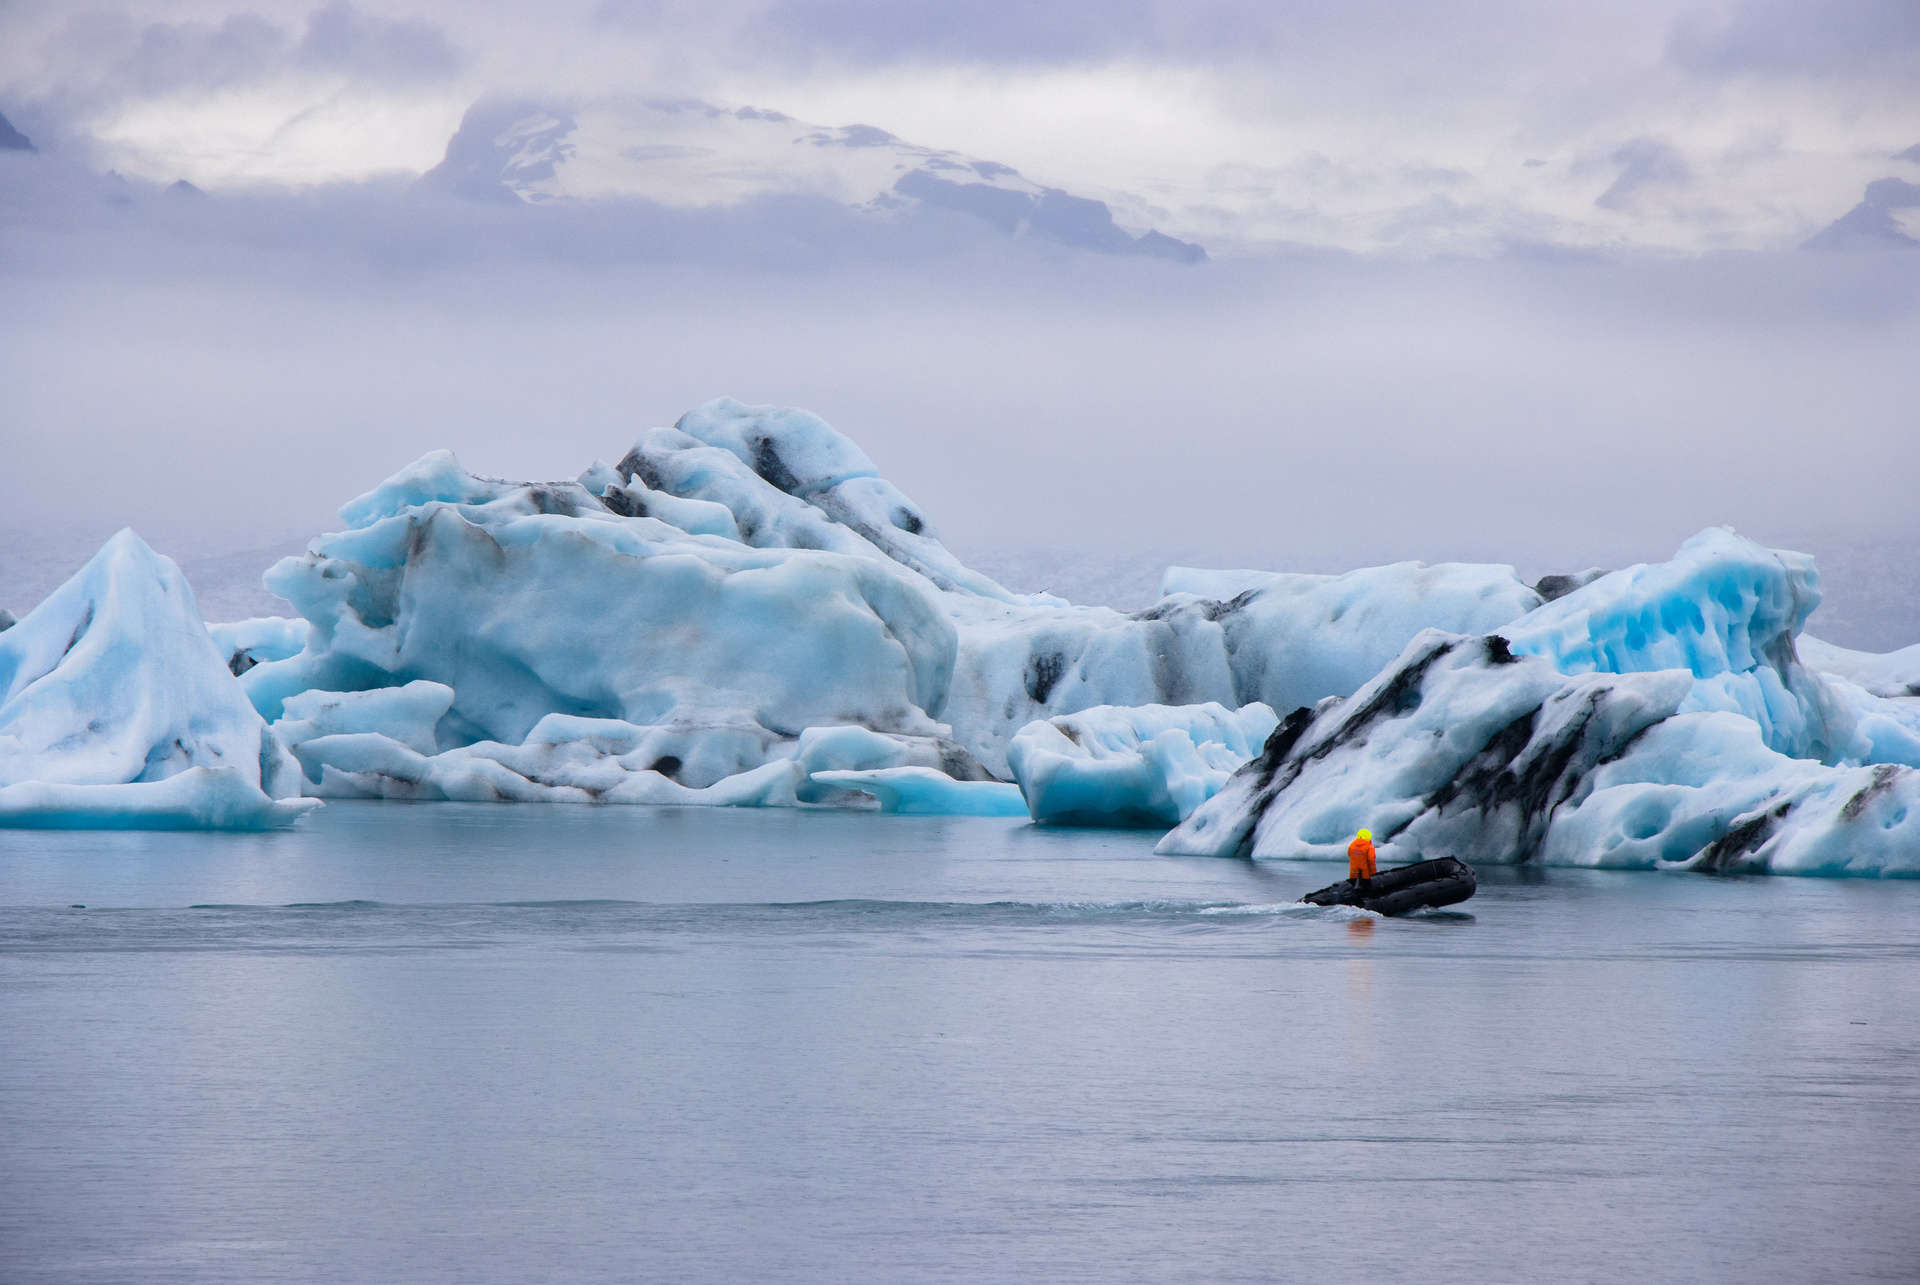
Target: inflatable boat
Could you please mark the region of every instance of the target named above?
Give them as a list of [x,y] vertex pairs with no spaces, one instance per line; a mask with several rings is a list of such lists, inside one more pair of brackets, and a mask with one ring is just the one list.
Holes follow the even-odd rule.
[[1349,879],[1305,895],[1301,901],[1321,906],[1344,905],[1359,907],[1389,916],[1409,913],[1418,909],[1449,906],[1469,899],[1477,889],[1477,878],[1473,868],[1456,858],[1442,858],[1379,871],[1363,889],[1356,880]]

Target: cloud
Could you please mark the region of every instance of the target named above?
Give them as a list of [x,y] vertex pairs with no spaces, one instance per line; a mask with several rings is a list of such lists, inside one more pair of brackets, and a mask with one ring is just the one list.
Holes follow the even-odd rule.
[[289,77],[320,77],[387,89],[444,83],[460,71],[464,59],[442,27],[417,19],[391,19],[362,11],[344,0],[335,1],[290,22],[247,10],[214,20],[137,22],[125,13],[93,11],[76,14],[50,35],[46,53],[61,77],[49,96],[94,109],[115,102],[259,86]]
[[1667,56],[1674,64],[1692,73],[1713,76],[1739,75],[1844,78],[1872,74],[1920,85],[1920,4],[1907,0],[1740,0],[1721,16],[1693,11],[1677,19],[1668,38]]
[[[640,202],[527,207],[465,202],[394,182],[287,194],[168,199],[159,187],[75,188],[35,219],[11,215],[0,279],[0,386],[7,387],[8,468],[0,471],[0,512],[15,520],[132,522],[152,537],[224,526],[238,548],[330,523],[330,508],[431,447],[454,447],[474,469],[513,476],[567,477],[712,394],[807,405],[855,436],[964,550],[1070,539],[1087,547],[1187,549],[1277,566],[1336,566],[1414,556],[1529,558],[1578,566],[1619,556],[1656,557],[1698,526],[1727,520],[1765,537],[1787,515],[1866,531],[1912,510],[1897,460],[1911,437],[1910,353],[1920,340],[1920,256],[1735,255],[1699,260],[1381,262],[1339,257],[1259,258],[1189,270],[1006,239],[968,215],[895,227],[857,219],[828,202],[769,201],[727,211],[661,209]],[[1415,215],[1440,225],[1479,214],[1438,200]],[[56,156],[0,156],[12,175]],[[1354,486],[1366,491],[1365,522],[1353,522]]]
[[943,0],[772,0],[747,6],[701,5],[698,15],[678,0],[603,0],[595,12],[600,22],[636,31],[685,31],[698,24],[710,35],[727,28],[745,45],[765,54],[867,64],[902,61],[1020,66],[1071,64],[1123,57],[1179,57],[1236,51],[1270,43],[1272,19],[1263,6],[1238,0],[1197,0],[1177,5],[1161,0],[1029,0],[1023,3],[956,5]]
[[1615,211],[1631,210],[1646,192],[1682,188],[1691,183],[1692,175],[1684,156],[1671,145],[1653,138],[1639,138],[1626,143],[1612,153],[1610,160],[1622,168],[1615,180],[1594,202],[1595,207]]
[[[1034,178],[1106,201],[1123,225],[1149,224],[1224,252],[1301,240],[1358,252],[1485,252],[1515,220],[1551,227],[1566,245],[1656,245],[1680,251],[1792,246],[1823,225],[1892,165],[1864,161],[1912,145],[1912,94],[1888,93],[1885,81],[1920,65],[1909,30],[1920,3],[1858,0],[1621,0],[1605,6],[1540,6],[1536,0],[1188,0],[988,0],[968,7],[923,0],[601,0],[537,10],[505,0],[422,0],[313,7],[320,0],[113,0],[133,16],[91,18],[55,0],[0,0],[0,106],[45,149],[91,133],[97,167],[219,186],[255,182],[313,183],[433,166],[466,105],[485,93],[565,103],[633,91],[775,108],[831,126],[862,120],[916,142],[1002,160]],[[1769,129],[1785,141],[1771,156],[1735,165],[1728,148]],[[1605,160],[1627,139],[1656,139],[1672,150]],[[1209,173],[1276,172],[1214,191]],[[71,36],[50,59],[48,31],[64,27]],[[1818,82],[1781,78],[1791,67],[1818,69]]]
[[390,86],[444,81],[457,73],[463,62],[442,28],[416,19],[391,20],[363,13],[345,0],[336,1],[308,15],[305,31],[291,57],[297,65],[321,73],[345,75]]

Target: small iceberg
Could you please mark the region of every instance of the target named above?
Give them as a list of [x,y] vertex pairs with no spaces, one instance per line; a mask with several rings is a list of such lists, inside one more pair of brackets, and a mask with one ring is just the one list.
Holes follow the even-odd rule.
[[299,769],[247,698],[200,616],[191,591],[175,564],[151,550],[132,530],[121,530],[82,569],[0,637],[0,826],[259,829],[291,824],[318,802],[299,798]]

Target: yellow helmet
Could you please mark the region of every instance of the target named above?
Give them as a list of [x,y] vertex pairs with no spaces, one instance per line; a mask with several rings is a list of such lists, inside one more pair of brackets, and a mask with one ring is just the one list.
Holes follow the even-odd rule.
[[1362,841],[1372,842],[1372,833],[1370,829],[1362,828],[1357,833],[1357,838]]

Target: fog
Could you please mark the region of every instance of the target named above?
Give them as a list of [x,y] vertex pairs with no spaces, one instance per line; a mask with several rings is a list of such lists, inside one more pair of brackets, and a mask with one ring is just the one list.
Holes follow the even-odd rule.
[[[1164,560],[1326,570],[1402,558],[1512,560],[1531,573],[1660,557],[1701,526],[1725,522],[1762,540],[1822,550],[1912,548],[1920,256],[1779,254],[1692,258],[1543,256],[1416,262],[1311,253],[1180,266],[1045,249],[935,220],[878,228],[834,208],[787,200],[705,215],[624,202],[571,210],[477,207],[394,184],[207,199],[129,185],[99,193],[75,176],[15,200],[0,266],[0,603],[23,611],[66,563],[124,523],[183,559],[287,545],[337,523],[332,510],[428,449],[451,447],[472,470],[518,478],[564,478],[622,454],[637,433],[716,395],[811,408],[862,444],[959,552],[1024,583],[1138,600]],[[1893,626],[1861,616],[1854,633],[1890,646]],[[1854,579],[1847,601],[1883,591]]]

